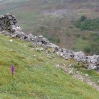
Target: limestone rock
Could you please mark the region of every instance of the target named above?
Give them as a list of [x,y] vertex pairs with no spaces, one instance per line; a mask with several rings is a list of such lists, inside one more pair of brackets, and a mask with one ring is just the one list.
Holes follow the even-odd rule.
[[86,69],[91,70],[93,70],[98,69],[96,68],[98,67],[93,64],[89,64],[88,68]]
[[1,15],[0,18],[0,31],[5,30],[12,32],[15,32],[16,30],[20,31],[22,29],[18,26],[17,25],[17,21],[14,15],[12,15],[8,13],[4,15]]
[[83,62],[85,58],[85,62],[86,61],[86,57],[84,53],[81,51],[79,52],[75,52],[73,53],[74,57],[74,61],[75,60],[78,62]]
[[27,37],[27,39],[26,40],[30,42],[30,41],[34,41],[35,37],[30,33]]

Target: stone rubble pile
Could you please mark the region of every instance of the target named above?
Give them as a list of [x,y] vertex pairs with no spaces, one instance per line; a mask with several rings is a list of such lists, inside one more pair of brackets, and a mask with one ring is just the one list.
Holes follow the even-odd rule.
[[[47,53],[57,53],[55,54],[67,60],[72,59],[73,59],[77,62],[80,63],[80,62],[85,64],[86,65],[88,70],[97,69],[99,68],[99,55],[87,56],[81,51],[77,52],[71,51],[73,50],[68,50],[64,48],[60,48],[56,45],[48,41],[49,40],[41,35],[37,36],[34,36],[34,35],[30,33],[31,34],[27,35],[23,32],[22,32],[20,27],[18,25],[17,27],[17,22],[15,16],[8,14],[5,15],[0,17],[0,33],[1,33],[7,36],[11,36],[13,38],[17,37],[18,38],[23,41],[26,40],[26,41],[33,42],[33,46],[37,46],[38,48],[38,46],[42,47],[43,48],[42,49],[47,51]],[[41,50],[41,48],[39,49],[37,50]]]

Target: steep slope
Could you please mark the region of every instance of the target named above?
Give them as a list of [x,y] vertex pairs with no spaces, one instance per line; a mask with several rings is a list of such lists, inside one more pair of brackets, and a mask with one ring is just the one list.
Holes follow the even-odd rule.
[[[61,65],[65,64],[68,66],[70,63],[70,61],[67,61],[59,57],[58,57],[54,54],[51,55],[47,54],[43,51],[36,51],[36,49],[34,46],[33,48],[31,42],[21,41],[17,39],[12,39],[9,37],[5,37],[4,35],[0,34],[0,78],[0,99],[44,99],[68,99],[99,99],[99,91],[96,90],[90,86],[86,84],[85,83],[73,78],[69,75],[65,73],[62,69],[58,69],[54,66],[57,64],[61,64]],[[10,72],[10,66],[13,65],[15,66],[15,73],[13,77],[12,76]]]

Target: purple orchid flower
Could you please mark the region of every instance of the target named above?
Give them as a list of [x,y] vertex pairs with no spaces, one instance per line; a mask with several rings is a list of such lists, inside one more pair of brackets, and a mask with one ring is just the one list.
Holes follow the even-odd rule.
[[15,73],[14,67],[15,66],[11,66],[10,70],[11,68],[11,73],[13,77],[14,71]]

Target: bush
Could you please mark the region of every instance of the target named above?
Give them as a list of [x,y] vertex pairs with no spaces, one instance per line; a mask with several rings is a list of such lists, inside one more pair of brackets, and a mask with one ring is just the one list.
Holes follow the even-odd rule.
[[97,19],[85,19],[81,17],[81,19],[74,22],[74,24],[76,27],[81,29],[82,30],[99,30],[99,18]]
[[66,32],[66,34],[69,38],[71,36],[70,33]]
[[87,39],[84,35],[82,38],[83,40],[87,40]]
[[74,34],[75,37],[79,38],[80,36],[80,34]]
[[44,26],[40,26],[40,29],[43,30],[44,30]]
[[81,16],[80,20],[81,22],[87,19],[87,17],[83,15],[84,16]]
[[58,38],[56,38],[56,43],[59,44],[60,43],[60,39]]
[[89,47],[85,47],[84,50],[86,53],[90,53],[91,49]]

